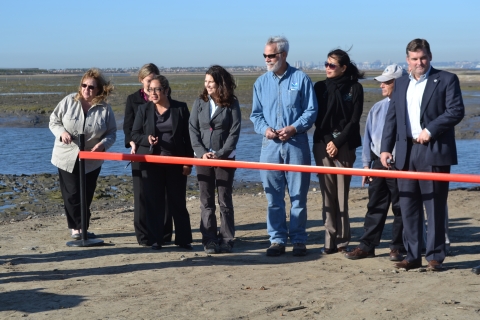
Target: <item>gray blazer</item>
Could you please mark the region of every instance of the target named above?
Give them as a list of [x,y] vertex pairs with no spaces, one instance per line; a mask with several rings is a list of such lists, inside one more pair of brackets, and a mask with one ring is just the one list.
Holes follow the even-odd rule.
[[200,158],[211,149],[215,151],[218,158],[223,159],[227,159],[233,150],[235,150],[239,138],[241,127],[241,115],[239,103],[236,98],[230,107],[218,107],[210,120],[210,104],[197,97],[194,103],[191,113],[189,123],[189,130],[192,146],[196,157]]

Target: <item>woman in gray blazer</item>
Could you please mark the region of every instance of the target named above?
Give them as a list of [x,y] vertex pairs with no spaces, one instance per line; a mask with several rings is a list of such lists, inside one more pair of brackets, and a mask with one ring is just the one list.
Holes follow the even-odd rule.
[[[205,78],[205,87],[199,98],[194,102],[189,121],[189,130],[191,142],[196,157],[206,160],[211,159],[234,160],[241,127],[241,114],[238,100],[234,94],[235,84],[233,76],[221,66],[214,65],[207,70]],[[200,229],[202,233],[202,241],[206,253],[232,252],[235,229],[232,193],[235,168],[227,168],[203,166],[197,166],[196,168],[200,191],[201,213]],[[220,211],[220,229],[217,234],[217,222],[215,212],[215,188],[217,188]]]

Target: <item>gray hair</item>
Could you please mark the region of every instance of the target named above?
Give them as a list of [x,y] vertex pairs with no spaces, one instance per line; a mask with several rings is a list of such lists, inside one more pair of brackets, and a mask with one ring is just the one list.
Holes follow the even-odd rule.
[[266,45],[276,44],[279,52],[284,52],[288,53],[289,49],[289,43],[286,37],[282,36],[273,36],[268,39]]

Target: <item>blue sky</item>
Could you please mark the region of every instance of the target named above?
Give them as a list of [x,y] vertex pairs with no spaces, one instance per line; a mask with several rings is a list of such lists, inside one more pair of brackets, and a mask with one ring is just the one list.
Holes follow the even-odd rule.
[[36,67],[40,68],[111,67],[138,67],[149,61],[165,67],[181,66],[236,65],[264,65],[262,54],[266,40],[271,35],[284,35],[290,40],[290,52],[287,60],[291,62],[298,60],[317,63],[324,60],[329,50],[336,48],[348,49],[352,45],[351,57],[355,62],[374,61],[404,61],[406,43],[415,38],[426,38],[430,43],[433,55],[433,66],[438,61],[480,61],[480,0],[450,1],[391,1],[366,0],[362,1],[320,1],[285,0],[265,1],[258,0],[218,1],[170,0],[154,1],[28,0],[1,0],[0,13],[0,68],[19,68]]

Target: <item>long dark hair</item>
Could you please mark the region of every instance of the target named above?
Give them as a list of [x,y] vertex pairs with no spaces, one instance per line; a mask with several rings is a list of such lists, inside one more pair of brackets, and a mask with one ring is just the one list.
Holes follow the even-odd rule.
[[[222,67],[218,65],[213,65],[205,72],[212,77],[217,86],[216,93],[217,93],[216,98],[212,97],[217,105],[223,107],[228,107],[232,105],[235,99],[234,90],[236,86],[233,76],[226,70]],[[205,87],[200,97],[201,99],[206,102],[209,100],[208,95],[206,88]]]
[[340,49],[337,49],[330,51],[327,56],[337,60],[341,67],[342,66],[347,66],[346,71],[345,69],[344,75],[347,76],[351,77],[351,79],[356,81],[360,79],[364,79],[364,72],[360,71],[357,67],[354,62],[351,61],[349,56],[347,52],[350,50],[346,51]]

